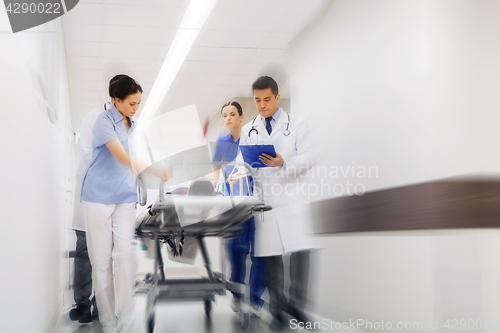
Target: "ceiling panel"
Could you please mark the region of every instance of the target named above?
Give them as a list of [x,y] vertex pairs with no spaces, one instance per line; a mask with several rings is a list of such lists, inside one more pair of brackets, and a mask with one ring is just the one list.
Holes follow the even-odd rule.
[[252,83],[254,82],[256,78],[255,75],[251,74],[253,75],[235,75],[231,78],[231,82],[230,83],[235,85],[246,86],[251,87]]
[[289,49],[291,40],[295,37],[296,33],[291,33],[289,32],[285,33],[273,32],[260,46],[261,48],[266,49]]
[[74,98],[72,101],[72,106],[74,107],[78,107],[83,109],[87,109],[89,111],[101,105],[107,101],[102,101],[98,99],[89,99],[83,98],[77,97],[79,98]]
[[208,18],[203,28],[207,30],[222,30],[241,31],[264,32],[273,32],[279,26],[281,22],[288,14],[281,12],[277,13],[271,12],[242,12],[234,11],[220,10],[218,11],[213,11],[211,15]]
[[68,24],[66,30],[65,28],[65,33],[69,39],[73,41],[94,42],[100,42],[102,37],[101,36],[101,29],[102,29],[100,25],[90,24]]
[[102,41],[106,42],[128,44],[159,44],[170,45],[174,39],[177,29],[173,28],[161,27],[128,26],[119,25],[104,25],[102,33]]
[[139,44],[109,43],[102,43],[102,56],[109,58],[124,58],[151,59],[162,59],[166,56],[168,49],[168,45],[158,44]]
[[301,15],[310,19],[314,19],[318,13],[325,12],[332,2],[333,1],[327,0],[304,1],[302,0],[290,0],[289,5],[290,13],[296,13]]
[[280,22],[275,31],[279,33],[291,33],[292,35],[296,35],[305,28],[310,19],[308,15],[304,15],[301,13],[290,13],[288,17],[284,20]]
[[[157,114],[194,103],[202,115],[212,115],[220,111],[221,104],[236,97],[252,97],[251,84],[260,74],[273,75],[279,83],[282,97],[289,95],[289,43],[332,0],[218,0],[160,107]],[[125,73],[135,78],[144,89],[143,102],[147,99],[188,5],[190,0],[81,0],[75,8],[62,17],[68,70],[68,76],[74,128],[77,128],[85,113],[108,100],[108,81],[115,74]]]
[[255,49],[238,48],[206,47],[193,47],[185,60],[190,61],[217,62],[246,62],[253,56],[256,51]]
[[70,89],[74,91],[75,95],[70,97],[73,98],[71,99],[78,98],[79,94],[80,91],[95,90],[104,90],[106,93],[108,87],[107,85],[109,80],[105,81],[86,81],[74,80],[70,79]]
[[[104,8],[104,4],[94,3],[90,3],[80,2],[70,11],[62,16],[64,22],[69,22],[73,24],[88,24],[101,25],[105,23]],[[66,27],[63,28],[66,29]]]
[[[233,11],[241,13],[254,12],[281,13],[288,12],[292,10],[288,4],[292,4],[293,0],[281,1],[257,0],[218,0],[214,10]],[[300,0],[307,4],[309,1]]]
[[158,72],[162,65],[163,59],[159,58],[157,59],[149,59],[145,62],[143,59],[119,58],[113,58],[101,57],[100,60],[100,69],[113,71],[132,72],[153,71]]
[[266,64],[258,63],[250,63],[246,62],[236,73],[236,74],[243,75],[254,75],[260,71],[265,65]]
[[86,70],[78,69],[71,69],[69,70],[69,74],[74,80],[81,81],[96,81],[105,80],[106,78],[105,74],[101,71],[96,69],[94,70],[84,69]]
[[66,55],[69,56],[92,57],[100,57],[101,44],[98,42],[79,42],[70,40],[70,41],[65,43],[66,49]]
[[182,66],[179,73],[187,73],[210,74],[232,74],[238,71],[243,65],[243,63],[225,62],[211,62],[209,66],[207,66],[207,62],[193,61],[186,61]]
[[[93,101],[100,100],[100,95],[97,90],[82,90],[84,91],[80,91],[79,94],[78,100],[91,100]],[[76,98],[75,101],[77,101]]]
[[97,69],[99,68],[100,58],[98,57],[90,57],[72,56],[68,56],[67,59],[68,64],[68,68],[73,69]]
[[277,49],[260,49],[255,52],[249,60],[249,62],[254,62],[261,63],[265,64],[273,62],[277,62],[288,63],[289,59],[289,50]]
[[175,81],[181,84],[188,84],[209,85],[213,84],[218,85],[225,85],[230,84],[231,78],[232,80],[232,75],[222,74],[211,74],[189,73],[179,73]]
[[113,77],[118,74],[126,74],[132,77],[142,86],[148,84],[152,85],[154,82],[156,78],[157,74],[156,72],[147,72],[143,71],[139,72],[131,71],[108,70],[106,71],[101,71],[101,73],[103,73],[102,79],[106,81],[108,81]]
[[197,46],[222,47],[257,48],[267,40],[272,34],[268,32],[236,31],[212,30],[202,30],[200,33],[194,45]]
[[138,0],[136,5],[106,4],[104,7],[104,12],[106,19],[105,25],[141,26],[144,27],[163,27],[178,28],[186,9],[182,8],[159,6],[155,7],[147,6],[142,6]]
[[143,0],[137,1],[139,0],[106,0],[106,4],[127,5],[134,5],[149,6],[170,7],[187,8],[189,2],[184,0]]
[[189,84],[181,83],[176,80],[169,91],[170,94],[175,95],[191,94],[208,95],[216,95],[225,94],[232,86],[225,84],[219,84],[203,85],[195,83],[193,84]]

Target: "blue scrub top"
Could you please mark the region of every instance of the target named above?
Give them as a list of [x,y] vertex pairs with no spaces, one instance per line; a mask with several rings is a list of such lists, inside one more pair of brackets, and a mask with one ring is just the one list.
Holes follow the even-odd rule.
[[[233,140],[231,134],[219,137],[216,141],[217,143],[214,154],[213,161],[220,162],[220,161],[227,162],[231,162],[235,161],[239,151],[239,138],[235,143]],[[229,175],[234,174],[238,172],[238,170],[233,170],[237,167],[233,165],[225,166],[225,178],[228,178]],[[243,182],[243,195],[248,195],[248,189],[246,180],[247,179],[243,178],[239,180]],[[233,195],[240,195],[239,190],[240,186],[238,182],[237,184],[233,185]],[[230,195],[230,187],[226,182],[225,187],[225,195]],[[253,186],[253,181],[250,176],[250,185]]]
[[92,162],[84,178],[81,196],[82,200],[89,202],[107,204],[117,204],[138,202],[135,177],[129,168],[124,166],[114,157],[105,144],[111,141],[116,140],[120,141],[126,152],[129,153],[129,136],[135,128],[135,119],[131,117],[131,126],[128,133],[127,133],[123,117],[113,104],[113,106],[99,115],[93,128],[92,135]]

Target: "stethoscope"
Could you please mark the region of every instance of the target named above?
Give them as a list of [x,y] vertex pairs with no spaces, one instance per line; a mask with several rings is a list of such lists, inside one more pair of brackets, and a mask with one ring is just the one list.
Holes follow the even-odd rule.
[[[288,120],[287,124],[286,129],[283,133],[284,136],[288,136],[290,135],[290,131],[288,130],[290,122],[290,117],[288,113],[287,114]],[[252,128],[249,130],[248,135],[250,137],[253,130],[258,135],[259,133],[257,129],[255,128],[254,123],[257,117],[255,117],[252,122]]]

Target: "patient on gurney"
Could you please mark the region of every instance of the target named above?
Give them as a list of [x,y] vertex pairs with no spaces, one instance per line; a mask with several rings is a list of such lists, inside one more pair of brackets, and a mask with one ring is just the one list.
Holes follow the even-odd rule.
[[[195,264],[195,260],[199,249],[198,244],[194,237],[185,237],[183,233],[180,234],[173,237],[166,238],[164,242],[168,245],[167,249],[168,257],[171,261],[193,265]],[[215,196],[216,194],[210,181],[201,179],[193,181],[189,188],[181,187],[166,193],[166,195],[193,196]],[[144,247],[143,247],[146,251],[146,256],[150,259],[155,259],[154,246],[154,241],[149,237],[143,237]],[[137,228],[148,214],[152,214],[151,209],[153,205],[150,205],[146,211],[136,217],[136,226]]]

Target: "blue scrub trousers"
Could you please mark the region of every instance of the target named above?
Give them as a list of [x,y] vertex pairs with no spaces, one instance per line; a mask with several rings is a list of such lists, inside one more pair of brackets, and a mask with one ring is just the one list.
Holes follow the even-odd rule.
[[[265,283],[264,272],[265,262],[264,257],[254,257],[255,224],[254,217],[253,217],[242,224],[242,235],[238,238],[231,238],[228,243],[228,251],[231,270],[230,282],[245,284],[246,268],[246,260],[249,252],[251,256],[251,267],[249,280],[250,286],[250,304],[262,307],[264,303],[261,297],[266,287]],[[241,294],[233,292],[234,298],[241,298]]]

